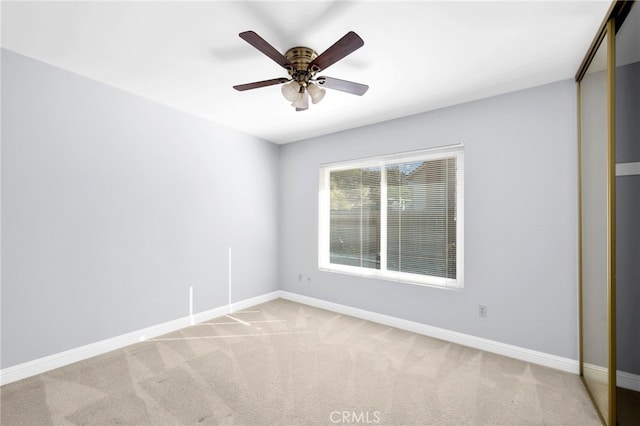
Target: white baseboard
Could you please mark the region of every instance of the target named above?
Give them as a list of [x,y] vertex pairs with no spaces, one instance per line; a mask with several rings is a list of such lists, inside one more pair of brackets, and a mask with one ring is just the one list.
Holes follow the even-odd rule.
[[386,325],[424,335],[474,348],[521,360],[575,374],[579,374],[579,364],[577,360],[557,356],[495,341],[402,319],[331,302],[285,291],[279,292],[281,298],[347,315]]
[[280,291],[274,291],[269,293],[236,302],[232,302],[231,308],[231,312],[226,312],[231,313],[248,308],[264,303],[280,298]]
[[0,370],[0,386],[10,383],[99,355],[142,341],[175,331],[189,326],[193,324],[205,321],[243,309],[276,299],[280,296],[278,291],[236,302],[232,302],[232,306],[226,305],[188,316],[104,340],[27,362]]
[[605,368],[594,364],[584,363],[583,368],[583,374],[586,379],[591,380],[595,382],[602,383],[607,383],[608,379],[608,370]]
[[619,387],[635,391],[640,393],[640,375],[638,375],[618,370],[616,375],[617,385]]
[[[640,392],[640,375],[638,375],[619,370],[616,371],[616,386],[618,387]],[[608,370],[603,367],[591,364],[585,363],[583,369],[585,377],[601,383],[607,383],[608,379]]]
[[[580,374],[578,361],[465,334],[352,307],[285,291],[278,290],[270,293],[236,302],[189,316],[170,321],[157,325],[38,359],[0,370],[0,384],[3,385],[115,350],[142,341],[175,331],[193,324],[205,321],[276,299],[281,298],[405,330],[474,348],[576,374]],[[617,376],[618,386],[633,390],[640,391],[640,376],[629,373],[618,371]],[[597,366],[591,369],[594,374],[603,374]]]

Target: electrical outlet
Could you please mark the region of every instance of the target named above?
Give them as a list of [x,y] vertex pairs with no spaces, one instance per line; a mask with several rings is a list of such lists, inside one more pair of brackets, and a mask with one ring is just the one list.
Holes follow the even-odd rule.
[[487,317],[488,313],[488,309],[486,305],[479,305],[479,316],[482,317]]

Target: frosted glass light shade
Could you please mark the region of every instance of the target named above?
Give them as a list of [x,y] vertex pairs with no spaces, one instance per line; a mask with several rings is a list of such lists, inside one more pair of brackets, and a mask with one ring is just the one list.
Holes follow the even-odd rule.
[[311,98],[313,104],[316,104],[320,102],[324,97],[326,93],[326,89],[320,88],[314,84],[313,83],[309,83],[307,87],[307,89]]
[[295,102],[298,98],[300,86],[296,81],[291,81],[291,82],[282,86],[281,89],[282,93],[285,98],[286,99],[291,102]]
[[305,92],[299,93],[297,99],[291,105],[299,109],[308,109],[309,103],[309,97],[306,91]]

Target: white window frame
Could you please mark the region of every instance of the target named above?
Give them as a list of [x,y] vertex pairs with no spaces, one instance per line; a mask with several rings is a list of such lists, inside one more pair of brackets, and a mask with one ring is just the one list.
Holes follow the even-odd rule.
[[[319,175],[318,266],[321,271],[341,273],[405,283],[451,289],[462,289],[464,284],[464,144],[457,144],[437,148],[362,159],[321,165]],[[456,275],[455,279],[386,270],[387,264],[387,199],[386,166],[393,164],[444,159],[445,158],[456,158]],[[380,204],[380,269],[362,267],[330,263],[330,173],[336,171],[369,167],[380,167],[381,173]]]

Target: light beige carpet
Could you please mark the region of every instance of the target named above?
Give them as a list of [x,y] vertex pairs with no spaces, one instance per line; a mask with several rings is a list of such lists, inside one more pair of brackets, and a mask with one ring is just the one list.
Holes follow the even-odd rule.
[[528,425],[533,424],[596,425],[600,423],[578,376],[284,300],[277,300],[227,316],[1,387],[1,425],[90,424],[172,425],[181,424],[294,425],[370,424],[399,425]]

